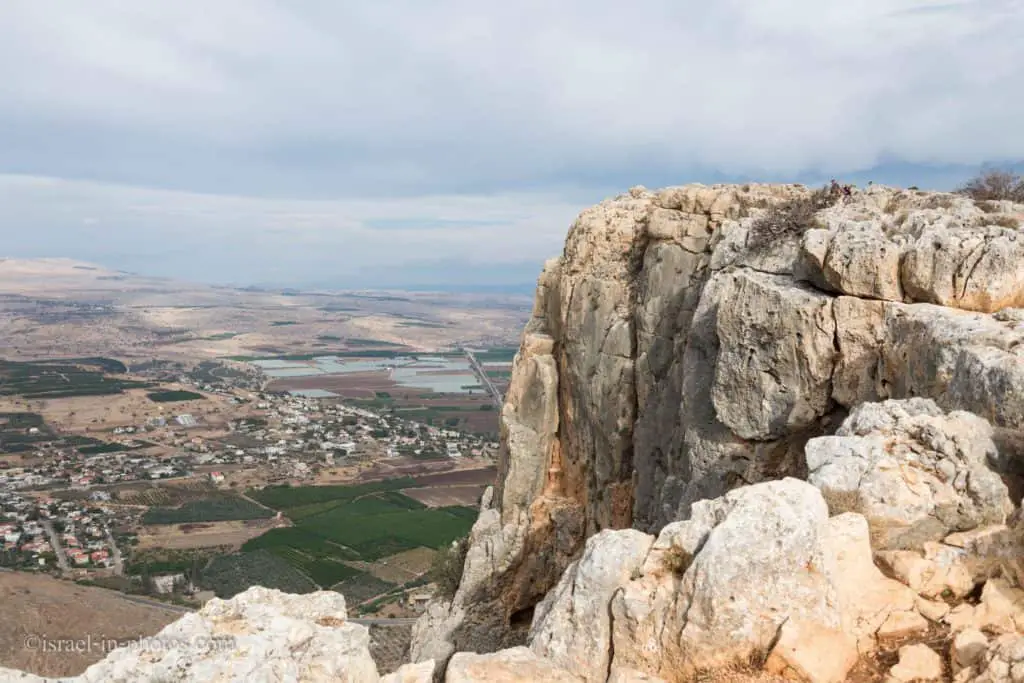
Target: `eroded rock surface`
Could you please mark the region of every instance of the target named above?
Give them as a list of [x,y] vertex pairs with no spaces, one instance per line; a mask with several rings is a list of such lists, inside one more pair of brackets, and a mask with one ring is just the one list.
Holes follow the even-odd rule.
[[[459,649],[494,650],[525,642],[524,624],[594,534],[604,529],[634,528],[652,534],[695,515],[697,501],[715,499],[742,485],[809,474],[803,446],[816,437],[834,435],[850,410],[891,399],[931,398],[935,413],[912,419],[944,423],[890,434],[851,434],[861,452],[826,467],[833,474],[864,455],[875,461],[871,533],[883,517],[900,529],[887,543],[923,553],[923,542],[939,542],[950,532],[1005,520],[1009,501],[995,474],[1024,470],[1017,455],[991,458],[985,429],[1024,429],[1024,311],[1021,232],[1014,226],[1024,207],[1007,203],[977,204],[966,197],[872,186],[839,200],[795,231],[765,240],[762,219],[773,208],[809,198],[810,190],[796,185],[691,186],[650,191],[640,187],[583,211],[570,229],[563,255],[546,263],[502,412],[503,454],[492,510],[483,513],[473,543],[482,545],[454,602],[433,606],[414,639],[413,656],[441,658]],[[925,466],[908,474],[900,502],[884,511],[894,481],[885,461],[864,451],[874,438],[895,440],[902,468]]]
[[863,404],[854,409],[835,434],[810,440],[805,447],[810,483],[821,489],[833,510],[861,512],[873,527],[875,549],[920,548],[925,542],[939,540],[953,532],[970,530],[983,525],[1003,523],[1013,508],[1006,486],[988,464],[995,461],[997,453],[989,422],[970,413],[957,411],[946,414],[930,399],[918,398]]

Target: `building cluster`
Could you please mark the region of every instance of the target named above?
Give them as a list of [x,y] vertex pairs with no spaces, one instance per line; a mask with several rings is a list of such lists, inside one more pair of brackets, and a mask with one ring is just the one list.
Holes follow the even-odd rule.
[[[21,467],[0,461],[0,536],[3,540],[3,562],[9,566],[80,567],[110,567],[116,563],[110,528],[138,525],[142,512],[118,504],[120,485],[174,479],[185,481],[202,479],[220,486],[234,485],[224,475],[230,471],[259,471],[258,478],[268,484],[291,480],[315,482],[320,472],[353,462],[402,457],[425,461],[452,458],[494,458],[499,446],[494,438],[426,425],[331,400],[270,393],[237,397],[236,403],[245,405],[224,434],[200,437],[184,426],[189,420],[156,418],[111,429],[107,438],[112,447],[98,454],[87,447],[41,445]],[[72,500],[55,500],[50,493],[70,490]]]
[[46,497],[34,498],[8,490],[0,490],[0,539],[2,543],[1,563],[9,567],[58,568],[112,568],[119,554],[110,530],[118,521],[110,511],[98,506],[91,500],[58,500]]

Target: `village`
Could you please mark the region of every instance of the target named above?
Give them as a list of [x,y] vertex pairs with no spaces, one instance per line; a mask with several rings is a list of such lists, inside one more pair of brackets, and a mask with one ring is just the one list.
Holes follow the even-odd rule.
[[186,376],[178,376],[180,386],[198,389],[232,407],[232,414],[214,429],[202,416],[187,412],[140,416],[138,423],[113,426],[105,436],[109,443],[102,449],[44,445],[22,456],[20,464],[0,459],[0,534],[3,544],[0,566],[63,573],[75,570],[77,578],[125,573],[122,552],[129,553],[140,525],[157,521],[155,513],[166,508],[149,505],[152,491],[209,490],[240,494],[249,489],[285,484],[298,486],[345,482],[370,468],[391,462],[453,463],[470,458],[476,465],[492,463],[498,448],[496,435],[481,435],[419,423],[336,400],[258,391],[245,381],[195,382]]

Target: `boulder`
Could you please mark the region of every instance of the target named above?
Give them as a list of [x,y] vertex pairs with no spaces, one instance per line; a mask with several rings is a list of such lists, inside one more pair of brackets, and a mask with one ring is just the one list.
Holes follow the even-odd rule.
[[432,659],[421,662],[406,664],[390,674],[386,675],[381,678],[380,683],[432,683],[434,679],[435,667],[435,663]]
[[901,273],[904,288],[910,300],[975,311],[994,312],[1005,308],[1024,306],[1024,236],[1019,230],[983,223],[972,226],[956,226],[933,224],[923,229],[919,237],[907,250],[902,262]]
[[899,662],[889,670],[887,683],[909,683],[913,682],[922,683],[934,681],[941,681],[943,677],[943,666],[941,657],[926,645],[920,644],[902,646],[899,650]]
[[[323,591],[302,595],[294,595],[254,586],[229,600],[213,599],[197,612],[191,613],[166,627],[156,636],[113,651],[103,660],[92,665],[80,676],[61,680],[65,683],[131,683],[138,681],[204,682],[208,681],[303,682],[377,683],[379,678],[376,666],[369,653],[369,634],[366,627],[348,622],[344,597],[338,592]],[[0,680],[43,681],[29,675],[17,678],[0,669]]]
[[982,660],[988,648],[988,638],[980,630],[969,628],[960,632],[954,637],[950,649],[950,664],[954,674],[958,673],[962,670],[972,667]]
[[[632,668],[678,682],[698,671],[726,667],[768,654],[783,623],[791,620],[818,624],[825,629],[839,629],[842,624],[823,540],[828,533],[828,512],[820,493],[805,482],[788,479],[739,488],[719,499],[695,503],[691,520],[671,524],[663,530],[644,565],[641,576],[627,582],[611,601],[613,665]],[[808,647],[817,647],[826,641],[806,641]],[[817,654],[800,653],[791,657],[814,658]]]
[[459,653],[453,656],[448,664],[445,676],[444,683],[479,683],[485,681],[489,683],[533,683],[541,681],[553,683],[583,683],[584,679],[559,667],[540,657],[526,647],[517,647],[489,654]]
[[530,647],[537,654],[593,683],[603,683],[608,678],[611,636],[611,623],[609,607],[613,594],[640,569],[654,540],[651,536],[635,530],[605,530],[590,538],[580,559],[569,567],[558,584],[537,607],[530,634]]
[[916,398],[861,405],[854,409],[834,436],[814,438],[805,445],[809,482],[821,489],[833,512],[852,510],[863,513],[871,525],[876,549],[919,548],[927,541],[938,540],[952,532],[972,529],[981,525],[1004,522],[1012,507],[1005,484],[988,466],[988,460],[996,455],[990,424],[975,415],[957,410],[946,415],[931,399]]
[[1016,634],[1007,634],[995,639],[976,665],[963,670],[955,678],[956,683],[1019,683],[1024,680],[1024,635]]

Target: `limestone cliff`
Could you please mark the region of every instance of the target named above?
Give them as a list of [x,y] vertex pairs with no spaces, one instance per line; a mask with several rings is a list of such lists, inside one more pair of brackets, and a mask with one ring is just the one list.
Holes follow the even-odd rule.
[[[656,534],[675,521],[689,519],[697,501],[718,498],[736,487],[785,477],[808,478],[804,446],[811,438],[833,434],[851,409],[868,402],[919,397],[932,397],[935,411],[968,411],[995,426],[994,438],[1012,445],[1024,420],[1024,313],[1012,307],[1024,305],[1024,207],[1007,203],[976,203],[962,196],[872,186],[826,202],[803,186],[695,186],[653,192],[640,188],[583,211],[570,230],[563,255],[547,263],[539,280],[533,315],[525,331],[502,413],[502,457],[498,483],[473,531],[462,583],[452,601],[434,604],[414,630],[413,657],[444,660],[458,649],[484,652],[523,643],[537,605],[583,550],[585,541],[601,530],[630,528]],[[988,458],[1007,472],[1022,466],[1013,447],[935,457],[978,485],[974,508],[959,514],[940,514],[958,501],[953,487],[910,515],[931,540],[981,521],[1002,521],[1011,508],[1005,489],[976,469]],[[847,466],[838,461],[830,470],[836,479]]]

